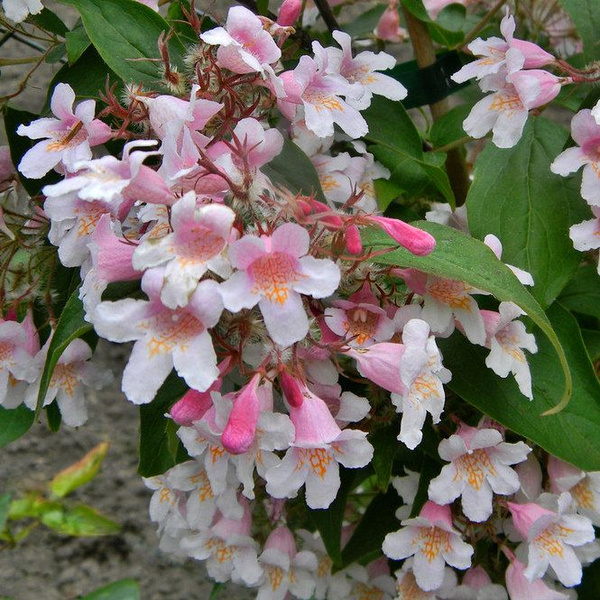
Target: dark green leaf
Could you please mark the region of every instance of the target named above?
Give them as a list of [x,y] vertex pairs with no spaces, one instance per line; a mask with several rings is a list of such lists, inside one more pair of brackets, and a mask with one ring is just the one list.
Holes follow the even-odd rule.
[[550,305],[574,273],[582,257],[574,248],[568,234],[569,227],[587,218],[590,210],[580,196],[579,181],[572,178],[566,179],[550,172],[550,165],[562,150],[569,136],[564,128],[541,117],[530,119],[518,144],[513,148],[503,150],[489,143],[476,161],[473,181],[466,201],[470,230],[474,236],[481,239],[489,233],[496,235],[503,244],[503,261],[529,271],[532,275],[535,283],[533,294],[543,307]]
[[[559,357],[565,377],[563,401],[567,401],[571,392],[571,378],[566,357],[559,341],[547,317],[537,302],[505,264],[496,258],[494,254],[485,244],[458,231],[435,223],[421,221],[413,224],[433,235],[436,239],[436,248],[429,256],[417,257],[401,247],[372,259],[379,263],[418,269],[429,274],[461,281],[468,283],[474,287],[492,293],[499,301],[512,301],[522,308],[542,330],[551,341]],[[363,244],[375,248],[395,247],[397,245],[388,236],[378,231],[369,230],[363,233]]]
[[[176,464],[186,459],[186,455],[176,437],[174,438],[175,431],[172,426],[172,421],[164,416],[173,404],[184,395],[188,388],[184,381],[173,370],[159,390],[154,400],[149,404],[140,406],[140,432],[138,473],[145,478],[161,474]],[[178,448],[176,454],[174,448]]]
[[36,409],[36,416],[39,415],[42,406],[56,365],[60,357],[71,342],[76,339],[80,338],[92,329],[92,325],[84,319],[85,313],[81,300],[79,298],[79,291],[75,290],[67,302],[63,310],[58,322],[49,346],[45,364],[41,379]]
[[309,158],[296,144],[286,139],[281,153],[261,169],[274,183],[285,187],[293,193],[298,193],[309,196],[314,195],[319,201],[325,201],[325,199],[316,170]]
[[431,19],[421,0],[402,0],[402,4],[405,6],[407,10],[420,20],[427,23],[432,39],[437,43],[443,46],[452,47],[460,44],[464,37],[463,31],[454,31],[447,29]]
[[368,469],[347,469],[340,466],[340,474],[341,484],[336,497],[332,504],[326,509],[309,510],[310,516],[313,522],[318,529],[327,551],[335,567],[342,567],[341,540],[341,535],[346,506],[348,495],[352,489],[358,485],[368,471]]
[[600,331],[584,329],[582,331],[582,336],[590,358],[594,362],[600,360]]
[[420,195],[425,190],[433,188],[443,196],[447,202],[454,204],[454,198],[447,175],[443,167],[445,155],[427,153],[423,152],[423,142],[413,122],[400,103],[377,96],[373,100],[370,107],[362,113],[369,126],[369,133],[364,137],[374,145],[369,148],[379,161],[391,171],[391,181],[413,195]]
[[382,15],[386,8],[384,4],[380,4],[360,13],[354,20],[353,20],[346,24],[342,25],[342,30],[344,31],[353,38],[356,38],[372,34],[376,27]]
[[70,65],[72,65],[79,60],[79,59],[91,43],[86,31],[81,21],[79,21],[77,25],[70,31],[66,35],[66,44],[68,61]]
[[225,583],[215,583],[211,591],[210,595],[209,600],[216,600],[220,596],[222,591],[225,586]]
[[462,124],[472,108],[470,105],[464,104],[455,107],[443,115],[433,123],[430,133],[430,138],[431,142],[435,148],[449,144],[465,137],[465,133]]
[[600,319],[600,279],[595,265],[581,265],[573,278],[563,290],[559,298],[560,303],[566,308],[572,311],[591,316]]
[[573,22],[580,37],[583,43],[585,56],[587,61],[595,60],[600,58],[600,11],[598,11],[598,5],[597,0],[558,0]]
[[78,100],[89,99],[98,99],[105,89],[115,83],[119,84],[114,92],[118,95],[122,85],[120,80],[107,66],[100,57],[95,48],[90,46],[86,49],[78,60],[73,65],[64,65],[56,74],[50,84],[46,105],[49,106],[51,95],[57,83],[61,82],[68,83],[74,90]]
[[[419,482],[416,494],[414,498],[410,515],[411,518],[417,517],[428,498],[428,490],[430,481],[440,473],[440,465],[423,454],[422,464],[418,472],[420,473]],[[436,458],[437,456],[437,447],[436,449]]]
[[66,45],[63,43],[59,43],[61,44],[56,45],[53,49],[49,51],[45,58],[45,62],[49,64],[53,64],[61,62],[65,58],[66,54]]
[[134,579],[122,579],[124,580],[117,581],[98,589],[82,598],[81,600],[141,600],[141,593],[139,584]]
[[372,465],[375,471],[378,488],[385,493],[388,487],[392,472],[392,466],[400,444],[397,439],[399,429],[397,424],[393,424],[376,430],[368,439],[374,448],[374,453],[372,461]]
[[32,14],[28,16],[27,21],[32,23],[41,28],[51,33],[55,34],[64,38],[69,30],[62,20],[52,11],[46,7],[39,13],[34,15]]
[[395,512],[402,502],[398,494],[391,486],[385,494],[378,494],[372,500],[342,552],[342,565],[345,567],[355,562],[367,563],[381,556],[381,546],[387,533],[397,530],[400,525],[395,516]]
[[[160,81],[160,62],[154,59],[160,59],[158,40],[162,32],[166,36],[170,29],[169,24],[157,13],[150,8],[134,0],[60,0],[60,2],[72,6],[78,10],[89,38],[106,64],[125,82],[140,83],[154,88]],[[168,45],[171,63],[183,69],[183,56],[185,48],[176,34],[171,37]]]
[[576,320],[556,302],[547,313],[567,356],[573,377],[573,393],[569,403],[560,413],[544,416],[540,415],[558,402],[564,381],[555,354],[547,340],[537,332],[538,353],[528,357],[532,375],[534,398],[532,403],[521,395],[513,378],[501,379],[485,366],[484,361],[489,351],[470,344],[463,336],[456,334],[447,340],[438,340],[444,359],[444,365],[452,371],[452,379],[448,386],[466,401],[518,434],[530,439],[550,453],[586,471],[596,471],[600,469],[600,447],[597,442],[600,425],[600,385],[589,359]]
[[257,0],[256,4],[258,10],[258,14],[265,16],[267,16],[269,8],[269,0]]
[[48,426],[51,432],[55,433],[59,431],[61,426],[62,420],[62,415],[59,408],[56,399],[44,408]]
[[[4,108],[4,123],[13,165],[18,166],[24,154],[40,140],[32,140],[16,133],[17,128],[22,124],[28,125],[33,121],[39,118],[38,115],[25,111],[17,110],[8,106]],[[19,178],[23,186],[30,196],[35,196],[39,194],[43,186],[48,184],[55,183],[61,179],[58,173],[52,171],[42,179],[28,179],[18,173]]]
[[120,527],[117,523],[101,514],[94,509],[86,505],[79,505],[72,509],[58,509],[50,510],[41,514],[41,520],[43,524],[60,534],[79,537],[93,537],[107,535],[114,535],[120,531]]
[[34,412],[29,409],[24,405],[21,405],[14,409],[6,409],[0,406],[0,448],[17,439],[26,433],[30,428],[34,420]]
[[[194,44],[198,44],[198,35],[187,21],[184,11],[191,12],[190,5],[188,0],[177,0],[169,2],[166,19],[169,24],[177,33],[184,42]],[[210,19],[205,18],[202,25],[207,28],[214,24]]]

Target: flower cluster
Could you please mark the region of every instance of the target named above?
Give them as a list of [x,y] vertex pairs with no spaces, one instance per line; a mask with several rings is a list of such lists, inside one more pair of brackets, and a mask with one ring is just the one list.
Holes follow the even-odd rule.
[[[179,448],[175,466],[144,481],[153,492],[149,507],[163,550],[203,561],[211,578],[256,588],[258,600],[461,598],[567,598],[563,590],[581,582],[581,567],[600,555],[592,526],[600,524],[600,475],[579,470],[519,440],[494,421],[458,404],[444,386],[453,380],[440,349],[450,335],[462,336],[485,354],[485,365],[501,378],[514,377],[513,394],[533,401],[534,391],[528,360],[538,349],[514,302],[495,302],[483,289],[427,271],[372,263],[377,251],[363,242],[370,236],[422,258],[436,251],[436,239],[424,230],[379,212],[374,183],[392,176],[362,139],[370,132],[365,113],[377,95],[399,102],[408,91],[388,73],[396,59],[383,52],[354,52],[349,34],[333,30],[331,48],[314,41],[309,52],[292,61],[288,43],[303,3],[285,0],[275,22],[236,5],[221,26],[198,30],[198,43],[186,55],[187,72],[164,82],[161,91],[130,85],[120,100],[107,89],[104,110],[97,116],[95,100],[79,102],[68,83],[56,84],[50,101],[53,115],[19,127],[16,133],[35,141],[16,167],[29,180],[60,174],[37,198],[13,198],[12,214],[29,213],[18,235],[34,242],[48,239],[61,265],[80,277],[73,303],[82,307],[85,328],[114,343],[134,343],[122,375],[122,390],[129,401],[140,406],[169,396],[174,379],[184,390],[167,407],[171,446]],[[82,388],[102,386],[110,376],[91,363],[93,339],[84,337],[65,342],[54,334],[62,324],[49,309],[46,322],[22,299],[31,294],[53,306],[59,301],[35,283],[27,291],[16,285],[3,291],[0,327],[0,405],[10,410],[23,404],[34,411],[55,401],[66,426],[80,426],[88,417]],[[500,25],[504,39],[475,40],[468,48],[480,58],[453,75],[458,83],[475,77],[490,95],[479,102],[463,125],[470,136],[481,137],[493,128],[493,141],[502,148],[517,144],[530,110],[548,103],[569,80],[542,70],[556,59],[537,45],[514,37],[515,20],[507,13]],[[373,460],[375,439],[392,421],[401,452],[420,450],[433,465],[428,476],[392,463],[400,526],[380,539],[380,556],[366,565],[334,563],[319,532],[306,530],[309,511],[330,509],[351,476],[358,494],[373,492],[381,466]],[[553,171],[565,176],[585,164],[581,195],[596,209],[600,206],[598,188],[600,123],[585,109],[573,119],[573,137],[580,147],[567,149],[553,164]],[[396,0],[381,15],[376,34],[381,39],[401,39]],[[570,229],[578,249],[598,248],[598,218]],[[465,212],[433,207],[426,219],[469,232]],[[351,540],[365,505],[349,508],[338,546]],[[17,187],[8,157],[2,155],[1,191]],[[474,551],[488,537],[501,550],[493,561]],[[24,19],[11,5],[35,12],[41,5],[3,1],[9,18]],[[501,260],[501,241],[489,234],[481,250]],[[0,216],[3,236],[15,240],[16,220]],[[508,265],[524,285],[534,284],[530,274]],[[126,140],[117,154],[103,144]],[[446,2],[427,2],[434,16]],[[387,559],[404,562],[393,575]],[[309,182],[288,177],[296,167]]]

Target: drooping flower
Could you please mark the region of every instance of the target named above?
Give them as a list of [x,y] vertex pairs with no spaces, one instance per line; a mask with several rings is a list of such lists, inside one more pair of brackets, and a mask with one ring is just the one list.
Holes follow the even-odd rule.
[[51,100],[51,110],[57,118],[44,118],[34,121],[28,125],[20,125],[17,131],[19,135],[42,140],[25,153],[18,167],[19,171],[27,178],[39,179],[61,162],[68,171],[75,171],[77,163],[92,159],[91,147],[104,143],[112,137],[110,127],[95,117],[95,101],[87,100],[78,104],[74,111],[75,92],[68,84],[60,83],[55,87]]
[[251,308],[258,304],[270,336],[277,344],[288,346],[303,339],[308,332],[309,324],[302,302],[301,293],[317,298],[324,298],[331,295],[339,285],[340,269],[329,259],[316,259],[308,254],[310,242],[309,234],[305,229],[295,223],[287,223],[277,228],[271,236],[258,237],[247,235],[229,246],[229,256],[232,266],[238,270],[220,286],[224,306],[233,313],[245,308]]
[[39,0],[2,0],[2,7],[5,13],[6,17],[16,23],[19,23],[27,18],[28,14],[39,14],[43,9],[43,3]]
[[439,504],[449,504],[462,495],[462,505],[465,516],[475,522],[482,522],[489,518],[492,513],[492,505],[493,493],[505,495],[514,494],[520,487],[519,479],[515,471],[508,466],[524,461],[531,450],[522,442],[512,444],[504,442],[502,434],[494,429],[480,429],[461,424],[458,432],[440,443],[438,451],[442,459],[450,462],[429,485],[429,498]]
[[451,511],[449,506],[440,506],[428,500],[423,507],[418,517],[402,521],[400,530],[386,535],[382,548],[385,555],[394,560],[399,560],[414,556],[413,565],[413,573],[419,587],[425,591],[434,591],[443,584],[445,567],[446,563],[458,569],[466,569],[470,566],[473,549],[470,545],[462,541],[460,532],[453,528]]

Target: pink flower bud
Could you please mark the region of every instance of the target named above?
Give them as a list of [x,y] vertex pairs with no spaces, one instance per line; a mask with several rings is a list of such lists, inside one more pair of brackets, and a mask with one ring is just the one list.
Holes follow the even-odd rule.
[[376,27],[375,32],[376,37],[382,40],[392,42],[399,42],[404,37],[403,32],[399,25],[399,16],[397,6],[397,1],[392,0],[380,18]]
[[352,225],[347,228],[346,233],[346,249],[349,254],[354,255],[360,255],[362,251],[362,243],[359,230],[357,226]]
[[277,24],[283,27],[292,27],[299,17],[302,7],[302,0],[284,0],[279,10],[277,21]]
[[545,66],[554,62],[555,58],[552,54],[548,53],[536,44],[532,42],[513,38],[510,42],[511,48],[515,48],[521,52],[525,59],[524,66],[525,69],[533,69]]
[[295,429],[295,444],[305,444],[316,447],[327,444],[336,439],[341,434],[341,430],[335,421],[329,409],[324,401],[320,398],[314,395],[308,388],[304,387],[302,391],[304,400],[300,406],[291,406],[290,411],[290,417]]
[[523,538],[527,539],[530,528],[538,519],[544,516],[557,516],[554,512],[544,508],[534,503],[520,504],[509,502],[506,503],[512,515],[514,525]]
[[232,454],[242,454],[246,452],[253,443],[256,433],[256,428],[260,412],[260,402],[257,390],[261,378],[260,374],[255,374],[249,383],[238,392],[235,396],[234,403],[225,428],[221,437],[221,444]]
[[116,236],[111,227],[111,220],[109,214],[104,214],[100,219],[92,236],[91,248],[94,265],[100,278],[108,282],[125,281],[133,281],[141,278],[141,273],[133,268],[132,259],[137,244],[129,242]]
[[283,554],[287,554],[291,560],[297,553],[295,541],[292,533],[287,527],[281,526],[271,532],[264,545],[264,550],[274,549]]
[[286,371],[282,371],[279,376],[282,389],[285,396],[290,406],[297,407],[301,406],[304,399],[299,384],[296,379],[289,375]]
[[462,581],[463,585],[466,585],[470,587],[475,590],[478,590],[492,583],[491,579],[484,569],[480,566],[478,566],[468,570],[465,574]]
[[452,515],[450,505],[439,505],[431,501],[427,501],[423,506],[419,514],[419,516],[428,520],[434,525],[441,523],[448,528],[452,528]]
[[380,227],[397,242],[412,253],[419,256],[423,256],[429,254],[435,249],[436,242],[432,235],[400,220],[376,216],[370,216],[366,219],[371,223]]
[[201,392],[191,389],[178,401],[172,407],[170,411],[170,415],[174,422],[179,425],[189,427],[196,421],[200,420],[213,405],[212,399],[209,391]]

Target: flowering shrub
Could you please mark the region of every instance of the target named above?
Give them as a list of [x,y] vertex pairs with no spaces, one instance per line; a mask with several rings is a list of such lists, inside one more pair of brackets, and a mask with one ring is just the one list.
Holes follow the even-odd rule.
[[[597,92],[600,22],[584,15],[579,1],[561,0],[560,21],[544,22],[534,1],[520,3],[518,16],[505,3],[428,1],[372,2],[360,15],[346,2],[246,2],[231,9],[221,25],[187,1],[60,0],[78,11],[82,22],[71,31],[38,0],[4,0],[5,26],[24,36],[38,30],[65,64],[53,80],[43,118],[4,105],[10,148],[2,150],[0,378],[0,442],[16,440],[44,410],[53,428],[82,426],[87,418],[84,388],[102,386],[110,376],[94,364],[95,341],[134,342],[121,381],[126,399],[140,406],[140,474],[152,492],[149,517],[157,524],[161,550],[203,561],[210,577],[256,588],[258,599],[506,599],[593,598],[600,549],[594,527],[600,524],[600,388],[594,368],[600,358],[597,259],[600,235],[600,106]],[[551,102],[571,119],[571,133],[541,114]],[[417,62],[397,65],[391,53],[411,42]],[[433,115],[415,124],[406,109],[427,105]]]

